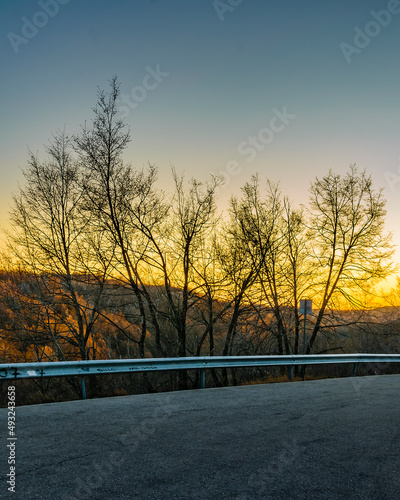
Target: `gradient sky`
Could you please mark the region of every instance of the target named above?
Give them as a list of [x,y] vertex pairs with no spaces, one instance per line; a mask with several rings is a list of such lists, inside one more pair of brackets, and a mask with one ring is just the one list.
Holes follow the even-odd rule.
[[[11,199],[23,177],[29,149],[40,153],[58,128],[76,134],[84,121],[91,119],[98,86],[106,90],[109,78],[116,74],[121,82],[121,91],[136,109],[121,108],[131,129],[132,139],[125,159],[139,167],[148,162],[156,164],[160,171],[160,185],[167,189],[171,184],[170,166],[206,181],[208,174],[235,167],[220,195],[221,207],[255,173],[281,183],[282,191],[299,203],[307,203],[309,183],[331,169],[342,174],[353,162],[373,175],[375,186],[384,188],[387,204],[387,229],[394,232],[394,242],[400,246],[400,146],[399,142],[400,102],[400,14],[380,14],[381,27],[371,11],[400,10],[397,0],[295,0],[291,1],[241,0],[59,0],[65,4],[54,7],[55,0],[2,0],[0,4],[1,115],[0,128],[0,215],[2,226],[6,226]],[[249,138],[272,125],[280,132],[261,132],[266,141],[254,155],[249,152]],[[357,50],[346,58],[341,47],[342,42],[353,45]],[[363,48],[355,47],[356,28],[372,35],[356,42]],[[285,110],[291,117],[284,123],[273,118]],[[44,24],[31,34],[25,21]],[[158,69],[163,73],[158,82],[148,75]],[[44,5],[48,4],[54,16],[43,17]],[[143,83],[152,88],[143,93]]]

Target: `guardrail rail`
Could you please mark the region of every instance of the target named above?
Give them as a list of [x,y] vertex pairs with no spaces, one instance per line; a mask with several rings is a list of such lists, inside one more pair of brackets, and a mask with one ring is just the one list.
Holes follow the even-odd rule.
[[85,390],[84,377],[90,375],[160,371],[183,370],[200,370],[200,389],[205,387],[205,369],[226,368],[272,366],[290,366],[289,379],[293,380],[293,368],[297,365],[340,364],[354,364],[353,375],[356,375],[358,363],[400,363],[400,354],[326,354],[324,355],[274,355],[252,356],[215,356],[160,358],[101,360],[52,362],[17,363],[0,364],[0,380],[12,380],[47,377],[76,376],[82,376],[82,395],[85,399]]

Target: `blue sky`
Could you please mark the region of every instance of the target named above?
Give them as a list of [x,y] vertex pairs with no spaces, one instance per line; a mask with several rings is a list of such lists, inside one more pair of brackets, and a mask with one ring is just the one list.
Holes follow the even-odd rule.
[[[384,188],[388,204],[387,226],[394,234],[395,243],[400,244],[398,217],[400,205],[400,165],[399,123],[400,119],[400,67],[398,63],[400,44],[400,12],[400,4],[395,0],[286,0],[221,0],[218,4],[212,0],[58,0],[3,0],[0,4],[1,111],[0,130],[0,216],[3,227],[7,224],[7,212],[26,163],[28,148],[40,154],[54,132],[65,127],[68,133],[76,133],[84,120],[90,120],[98,86],[107,90],[108,79],[116,73],[121,83],[122,94],[130,99],[131,108],[122,108],[133,137],[125,158],[139,167],[150,161],[160,168],[160,185],[165,188],[171,185],[170,166],[206,181],[210,173],[225,172],[226,186],[220,190],[221,207],[255,173],[281,183],[281,189],[298,203],[306,203],[310,181],[332,170],[343,173],[352,162],[372,173],[376,187]],[[347,61],[341,47],[344,42],[356,48]],[[353,39],[358,32],[371,33],[357,42],[363,48],[357,48]],[[254,154],[248,153],[252,136],[259,142]],[[25,26],[31,36],[19,44]],[[33,36],[26,27],[26,20],[33,25]],[[42,16],[47,8],[53,14]],[[159,72],[158,81],[150,75]],[[143,95],[144,81],[149,88]],[[274,118],[286,114],[288,119]]]

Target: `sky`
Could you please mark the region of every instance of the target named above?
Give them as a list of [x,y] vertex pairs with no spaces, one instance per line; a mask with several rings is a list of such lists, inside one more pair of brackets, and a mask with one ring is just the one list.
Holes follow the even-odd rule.
[[[171,165],[187,176],[206,181],[210,174],[223,173],[225,182],[219,193],[221,206],[226,206],[231,194],[240,194],[240,188],[254,173],[280,183],[282,191],[298,204],[307,203],[310,182],[331,170],[342,174],[354,163],[372,175],[376,189],[383,188],[387,204],[387,231],[392,231],[394,244],[400,245],[400,142],[400,67],[398,60],[400,45],[400,0],[163,0],[1,0],[0,5],[0,110],[0,224],[6,228],[12,196],[23,181],[22,171],[26,167],[29,149],[43,158],[43,147],[60,128],[71,134],[78,133],[85,120],[90,121],[97,98],[97,87],[107,90],[109,79],[116,74],[121,84],[120,112],[131,129],[132,141],[127,149],[125,160],[140,168],[149,162],[158,166],[161,187],[172,190]],[[400,252],[397,248],[396,259],[400,263]]]

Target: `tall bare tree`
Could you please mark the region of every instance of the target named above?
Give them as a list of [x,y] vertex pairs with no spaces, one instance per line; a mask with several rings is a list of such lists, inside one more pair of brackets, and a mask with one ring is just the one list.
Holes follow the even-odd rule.
[[141,325],[140,338],[127,337],[138,344],[141,358],[145,356],[145,343],[148,332],[148,317],[145,305],[147,293],[140,271],[140,265],[148,248],[148,238],[145,231],[159,222],[165,212],[159,199],[154,196],[153,187],[156,177],[155,167],[149,167],[148,171],[134,171],[130,165],[125,165],[122,155],[130,139],[130,133],[123,121],[119,119],[117,101],[120,90],[116,76],[110,82],[110,92],[99,90],[97,104],[94,110],[94,119],[91,127],[84,126],[80,135],[75,138],[75,147],[86,175],[84,186],[84,214],[91,222],[97,234],[104,235],[108,243],[103,252],[104,259],[113,262],[114,274],[130,286],[135,296],[139,313],[139,321]]
[[[8,233],[8,244],[10,253],[15,256],[26,271],[36,275],[43,289],[42,296],[47,308],[52,304],[54,316],[66,321],[66,315],[57,315],[58,308],[62,303],[73,313],[65,324],[64,338],[77,348],[81,359],[88,359],[95,356],[93,345],[89,348],[89,342],[92,338],[94,325],[98,317],[99,302],[108,269],[107,263],[100,269],[83,258],[92,254],[93,247],[87,237],[87,222],[81,217],[82,201],[82,178],[79,167],[71,149],[71,141],[63,131],[54,136],[53,142],[46,148],[49,160],[42,162],[31,152],[28,167],[24,172],[25,183],[14,198],[11,216],[13,230]],[[36,294],[38,301],[41,294]],[[63,356],[59,350],[58,355]]]
[[360,305],[356,298],[359,291],[368,292],[372,285],[388,276],[393,269],[390,259],[393,253],[393,247],[390,242],[390,236],[384,233],[385,214],[385,201],[381,191],[374,191],[372,184],[372,178],[366,175],[365,171],[359,173],[355,165],[351,165],[346,175],[341,176],[332,172],[320,179],[316,178],[310,189],[309,236],[311,243],[311,257],[313,261],[315,276],[314,286],[318,303],[318,311],[307,348],[307,353],[310,353],[323,324],[323,319],[328,307],[335,299],[340,298],[352,305]]

